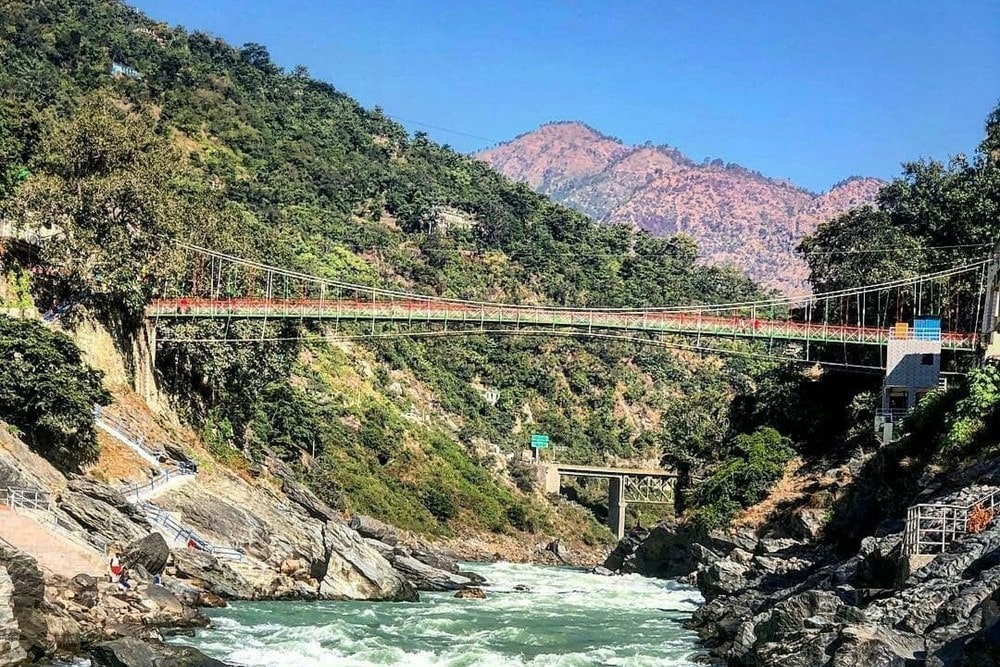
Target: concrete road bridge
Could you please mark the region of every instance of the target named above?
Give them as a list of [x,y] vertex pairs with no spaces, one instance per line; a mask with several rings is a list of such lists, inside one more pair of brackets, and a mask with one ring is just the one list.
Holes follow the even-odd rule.
[[551,462],[538,464],[538,474],[542,487],[547,494],[559,494],[562,477],[573,477],[607,479],[609,483],[608,514],[608,526],[619,540],[624,536],[626,511],[628,504],[673,505],[677,475],[672,471],[653,468],[647,469],[581,465]]

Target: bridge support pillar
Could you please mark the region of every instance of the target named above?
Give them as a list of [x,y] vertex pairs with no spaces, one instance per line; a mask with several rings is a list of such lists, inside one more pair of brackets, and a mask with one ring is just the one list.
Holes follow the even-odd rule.
[[549,494],[558,494],[560,491],[560,474],[557,466],[552,464],[542,465],[538,470],[539,474],[539,482],[543,488],[544,493]]
[[619,476],[609,478],[608,524],[610,529],[619,540],[623,538],[625,533],[625,524],[626,506],[624,492],[624,477]]

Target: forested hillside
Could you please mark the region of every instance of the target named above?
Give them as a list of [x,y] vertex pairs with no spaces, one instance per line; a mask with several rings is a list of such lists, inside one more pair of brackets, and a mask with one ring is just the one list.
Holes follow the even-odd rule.
[[[56,225],[65,235],[36,252],[7,254],[1,259],[11,298],[65,311],[63,326],[94,316],[118,336],[123,353],[138,329],[143,308],[186,261],[171,244],[178,239],[326,277],[453,297],[564,304],[655,305],[745,300],[761,293],[753,283],[731,271],[697,265],[698,246],[688,237],[657,238],[617,226],[603,226],[503,178],[478,161],[406,131],[377,109],[369,110],[301,68],[281,70],[259,44],[235,48],[209,35],[156,23],[114,0],[7,2],[0,6],[0,211],[5,221],[31,229]],[[531,432],[546,431],[567,460],[660,460],[695,480],[715,472],[712,483],[732,498],[691,493],[693,502],[715,506],[708,521],[728,517],[736,506],[759,500],[795,447],[836,447],[861,409],[851,403],[857,392],[877,385],[877,379],[802,375],[796,367],[777,369],[745,344],[728,343],[735,354],[717,357],[630,343],[513,336],[304,343],[299,326],[233,322],[230,331],[269,339],[256,344],[162,343],[157,354],[159,382],[182,417],[198,427],[215,458],[248,469],[268,453],[290,461],[326,501],[425,532],[543,530],[557,521],[523,470],[506,457],[523,449]],[[26,430],[34,423],[2,406],[1,417]],[[176,334],[199,338],[205,324],[178,327]],[[89,450],[71,462],[85,464]]]
[[[406,132],[377,109],[368,110],[301,68],[283,72],[259,44],[235,48],[209,35],[154,23],[120,2],[93,0],[86,2],[7,2],[0,12],[5,28],[0,40],[4,217],[27,227],[56,224],[67,234],[35,258],[30,290],[38,306],[72,305],[67,321],[89,311],[127,336],[137,325],[142,308],[177,264],[169,239],[176,238],[320,275],[457,297],[568,304],[670,304],[744,299],[758,293],[753,284],[730,271],[696,266],[697,247],[686,238],[659,239],[617,227],[602,227],[499,176],[475,160]],[[564,456],[586,461],[609,457],[658,459],[668,450],[686,461],[688,440],[709,460],[716,458],[710,443],[727,432],[726,400],[754,369],[743,360],[681,359],[665,349],[605,342],[471,337],[436,341],[397,340],[362,346],[285,341],[254,345],[164,344],[158,354],[161,382],[186,418],[201,426],[214,453],[236,465],[273,451],[293,461],[315,451],[317,462],[301,469],[327,499],[429,532],[460,526],[540,528],[546,513],[509,483],[504,453],[520,451],[531,431],[548,431]],[[22,276],[23,263],[8,257],[7,273]],[[275,338],[294,338],[296,331],[274,328]],[[484,397],[487,386],[499,393],[495,404]]]

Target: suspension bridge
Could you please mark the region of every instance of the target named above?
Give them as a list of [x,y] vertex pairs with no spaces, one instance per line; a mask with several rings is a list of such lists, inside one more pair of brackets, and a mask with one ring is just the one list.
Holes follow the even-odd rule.
[[[353,325],[354,336],[407,335],[417,336],[435,333],[556,333],[624,338],[653,335],[682,336],[700,344],[702,339],[723,338],[794,344],[804,349],[806,361],[813,345],[885,346],[889,340],[918,338],[925,334],[905,324],[921,313],[935,312],[941,317],[942,329],[938,333],[942,349],[963,352],[977,351],[997,325],[997,257],[985,258],[928,274],[856,288],[797,297],[785,296],[736,303],[644,308],[595,308],[505,303],[441,297],[376,286],[334,280],[266,264],[181,242],[177,247],[186,254],[184,268],[165,284],[145,312],[160,342],[182,342],[194,339],[178,330],[178,323],[195,320],[276,322],[292,320],[336,328]],[[263,325],[260,338],[233,337],[228,327],[206,339],[232,342],[260,340],[265,336]],[[378,327],[388,324],[396,326],[389,334]]]

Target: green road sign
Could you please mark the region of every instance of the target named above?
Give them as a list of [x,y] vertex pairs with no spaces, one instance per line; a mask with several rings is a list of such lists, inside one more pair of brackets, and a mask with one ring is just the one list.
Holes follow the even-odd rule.
[[536,449],[545,448],[549,447],[549,436],[545,434],[532,434],[531,439],[531,447]]

